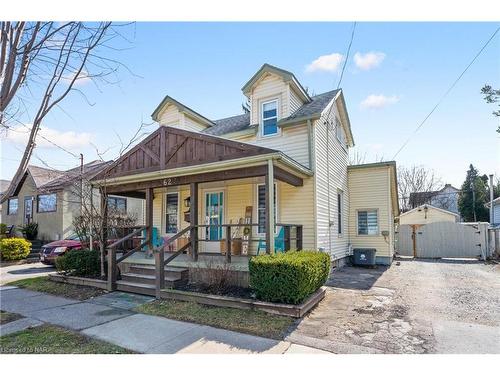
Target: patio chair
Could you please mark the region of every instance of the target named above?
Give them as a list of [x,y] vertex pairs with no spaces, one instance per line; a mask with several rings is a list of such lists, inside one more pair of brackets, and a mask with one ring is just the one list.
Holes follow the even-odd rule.
[[[274,237],[274,242],[275,252],[285,252],[284,230],[282,226],[277,236]],[[257,255],[259,255],[261,249],[262,250],[266,251],[266,243],[265,239],[260,239],[258,244]]]

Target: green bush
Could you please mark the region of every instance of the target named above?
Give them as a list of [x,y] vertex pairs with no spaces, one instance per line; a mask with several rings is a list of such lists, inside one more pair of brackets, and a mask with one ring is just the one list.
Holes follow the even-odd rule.
[[258,256],[251,258],[249,263],[250,281],[250,286],[254,289],[257,298],[265,301],[285,303],[298,304],[321,287],[326,281],[328,277],[330,269],[330,258],[328,254],[315,251],[300,251],[296,252],[288,252],[283,254]]
[[25,239],[21,238],[5,238],[0,240],[0,255],[2,260],[16,260],[25,259],[29,255],[31,247],[31,243]]
[[27,240],[34,240],[37,238],[38,234],[38,225],[36,222],[32,222],[18,227],[18,228]]
[[94,277],[100,275],[100,264],[99,253],[95,250],[71,250],[65,254],[56,258],[56,267],[58,272],[67,274],[67,275],[87,277]]

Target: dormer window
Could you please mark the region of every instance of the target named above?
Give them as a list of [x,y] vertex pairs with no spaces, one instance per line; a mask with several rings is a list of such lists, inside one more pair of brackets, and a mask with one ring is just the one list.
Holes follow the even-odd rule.
[[278,111],[277,113],[278,101],[274,100],[262,103],[262,135],[267,136],[274,135],[278,133],[277,120],[278,122]]

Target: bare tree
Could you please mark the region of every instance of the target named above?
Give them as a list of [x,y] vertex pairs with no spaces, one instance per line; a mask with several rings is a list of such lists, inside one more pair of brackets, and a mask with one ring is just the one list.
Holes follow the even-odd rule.
[[[95,83],[99,80],[108,83],[112,81],[106,77],[113,75],[122,64],[106,56],[103,50],[113,48],[110,42],[120,35],[110,21],[94,24],[79,22],[58,23],[52,22],[0,22],[0,128],[5,131],[9,131],[11,122],[24,124],[31,131],[20,164],[4,197],[9,196],[24,174],[36,145],[37,134],[44,119],[71,91],[77,91],[87,99],[81,90],[75,86],[78,80],[89,79]],[[28,115],[26,110],[28,106],[35,109],[33,117],[29,119],[30,128],[21,119]]]
[[427,169],[423,166],[414,165],[410,167],[399,166],[397,171],[398,185],[398,191],[400,202],[400,207],[403,212],[407,211],[411,209],[410,194],[417,193],[427,194],[435,190],[442,185],[441,181],[434,173],[434,171]]
[[349,156],[349,165],[355,165],[364,164],[366,161],[366,152],[362,154],[358,151],[352,151]]

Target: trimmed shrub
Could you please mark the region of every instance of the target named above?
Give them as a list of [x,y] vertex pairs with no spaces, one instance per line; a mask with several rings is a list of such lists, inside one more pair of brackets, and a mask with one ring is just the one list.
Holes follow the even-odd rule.
[[283,254],[267,255],[252,257],[249,263],[250,281],[251,288],[254,289],[257,298],[266,301],[283,303],[298,304],[321,287],[327,280],[330,270],[330,258],[328,254],[315,251],[298,251],[296,252],[287,252]]
[[100,276],[100,260],[98,251],[94,250],[71,250],[65,254],[56,258],[56,267],[58,272],[73,276],[90,277]]
[[18,260],[27,258],[30,252],[31,247],[31,243],[25,239],[21,238],[5,238],[0,240],[0,255],[2,260]]

